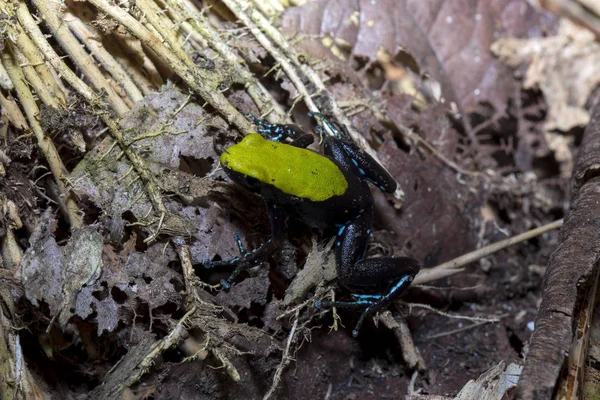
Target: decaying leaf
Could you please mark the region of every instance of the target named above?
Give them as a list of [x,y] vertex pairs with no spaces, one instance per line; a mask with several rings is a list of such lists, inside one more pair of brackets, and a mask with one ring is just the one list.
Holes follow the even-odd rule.
[[335,263],[333,255],[331,251],[334,241],[332,238],[329,242],[324,245],[318,245],[314,239],[312,249],[307,258],[304,268],[298,273],[296,277],[287,289],[283,304],[288,306],[304,298],[309,291],[313,289],[319,284],[330,282],[337,277],[337,272],[335,268]]
[[40,224],[30,238],[30,247],[25,253],[19,272],[25,283],[25,295],[34,305],[38,305],[39,300],[47,303],[53,316],[58,317],[60,325],[64,327],[72,315],[70,309],[77,294],[84,286],[92,283],[99,276],[102,269],[102,247],[103,239],[94,226],[89,226],[74,230],[66,246],[62,247],[57,244],[53,236],[57,221],[53,217],[51,211],[47,211],[40,220]]
[[590,116],[584,105],[594,88],[600,83],[600,71],[597,67],[600,63],[600,45],[596,41],[593,33],[566,20],[562,20],[557,35],[544,38],[521,39],[513,38],[504,38],[495,42],[490,49],[509,66],[514,67],[524,63],[528,66],[523,86],[527,88],[539,88],[543,93],[548,107],[548,111],[544,127],[546,141],[560,163],[564,163],[563,176],[569,177],[573,166],[573,156],[569,146],[574,138],[558,134],[554,131],[567,132],[573,128],[585,126],[589,122]]
[[131,251],[126,248],[120,253],[116,255],[110,247],[105,247],[104,256],[106,267],[102,269],[102,273],[92,284],[85,287],[81,290],[76,299],[75,314],[83,319],[87,318],[96,311],[96,317],[98,336],[104,331],[112,332],[121,320],[135,324],[135,316],[143,313],[147,307],[151,325],[152,319],[159,316],[154,314],[154,310],[171,302],[178,309],[181,305],[182,299],[178,289],[183,286],[181,275],[168,268],[168,263],[177,257],[171,249],[165,251],[164,245],[156,244],[151,246],[144,252]]

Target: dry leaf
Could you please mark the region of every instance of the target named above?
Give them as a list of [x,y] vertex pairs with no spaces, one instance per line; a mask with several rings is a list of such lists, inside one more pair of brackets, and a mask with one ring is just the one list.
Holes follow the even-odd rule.
[[600,63],[600,45],[596,41],[593,33],[566,20],[562,20],[557,35],[546,38],[524,40],[513,38],[500,39],[493,44],[491,49],[504,62],[513,67],[525,63],[529,65],[524,83],[524,88],[533,88],[538,87],[544,94],[548,107],[547,119],[544,127],[546,131],[558,130],[566,132],[575,127],[584,126],[589,122],[590,115],[584,107],[591,92],[600,82],[600,71],[597,67]]

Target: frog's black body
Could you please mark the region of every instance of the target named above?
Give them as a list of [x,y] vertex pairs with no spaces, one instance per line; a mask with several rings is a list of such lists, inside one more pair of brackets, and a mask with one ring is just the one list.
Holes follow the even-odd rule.
[[[329,158],[342,172],[347,182],[348,186],[344,193],[319,201],[293,196],[271,185],[223,166],[232,180],[265,199],[268,207],[271,222],[272,236],[270,240],[252,253],[245,252],[240,244],[242,257],[227,261],[209,262],[207,264],[249,264],[259,261],[279,247],[285,227],[284,220],[286,213],[311,226],[324,228],[336,226],[337,232],[335,247],[336,262],[340,281],[343,285],[353,287],[373,287],[376,292],[384,295],[353,295],[354,302],[324,302],[316,305],[322,307],[334,306],[345,307],[364,307],[365,310],[352,334],[356,335],[365,317],[388,305],[408,287],[419,270],[419,263],[410,258],[398,257],[363,258],[367,241],[371,231],[374,203],[367,181],[372,183],[388,193],[393,193],[396,188],[396,183],[389,173],[370,157],[360,150],[349,138],[345,138],[325,119],[319,116],[335,133],[337,137],[329,136],[324,139],[324,156]],[[273,125],[254,119],[260,133],[277,134],[277,140],[290,136],[297,136],[291,144],[300,147],[307,147],[313,140],[312,134],[299,136],[299,128],[292,125]],[[230,282],[237,275],[241,266],[229,278]],[[229,282],[224,280],[223,286],[228,288]]]

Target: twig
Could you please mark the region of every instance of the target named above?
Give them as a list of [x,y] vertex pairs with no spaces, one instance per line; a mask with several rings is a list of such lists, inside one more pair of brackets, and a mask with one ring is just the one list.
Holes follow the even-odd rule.
[[510,246],[530,239],[552,230],[560,228],[564,221],[561,219],[545,225],[520,234],[504,240],[497,242],[461,256],[432,268],[421,270],[412,283],[415,285],[425,283],[461,272],[463,266],[478,260]]
[[398,303],[408,306],[410,313],[413,308],[422,308],[451,319],[460,319],[464,320],[486,322],[484,323],[493,322],[499,322],[503,315],[499,316],[495,318],[490,318],[475,316],[469,316],[450,313],[444,312],[433,307],[427,304],[415,303],[409,303],[401,301],[398,301]]
[[558,15],[566,17],[572,20],[578,24],[582,25],[592,31],[596,36],[597,40],[600,40],[600,16],[594,13],[584,5],[576,1],[570,0],[540,0],[540,4],[541,6]]
[[51,71],[51,67],[47,65],[44,55],[39,50],[27,35],[19,24],[12,24],[14,37],[16,41],[17,46],[27,59],[30,65],[32,65],[35,70],[42,81],[47,87],[47,91],[57,102],[63,106],[67,103],[65,95],[55,78],[55,74]]
[[100,108],[98,115],[109,129],[109,131],[116,140],[133,165],[145,184],[145,190],[156,211],[162,215],[167,213],[167,211],[157,186],[152,176],[143,159],[134,151],[125,145],[122,134],[117,123],[109,112],[105,111],[108,107],[97,94],[72,71],[56,53],[50,44],[49,44],[30,14],[26,4],[20,3],[17,9],[17,15],[22,27],[27,31],[38,48],[43,52],[50,63],[61,75],[91,106]]
[[125,91],[133,103],[143,99],[143,95],[127,72],[105,48],[99,35],[92,28],[70,13],[66,13],[64,20],[71,30],[77,37],[89,50],[92,55],[97,59],[104,69],[110,73],[112,77]]
[[136,371],[132,373],[130,377],[126,383],[124,383],[126,387],[130,386],[139,380],[144,373],[150,368],[153,363],[155,358],[165,350],[176,344],[179,340],[184,330],[184,325],[188,318],[189,318],[196,312],[197,308],[194,306],[186,313],[168,335],[153,345],[152,348],[140,362],[136,367]]
[[178,37],[179,31],[173,23],[166,18],[164,13],[153,0],[136,0],[136,6],[142,13],[144,20],[145,18],[169,46],[171,51],[178,57],[187,64],[191,64],[192,62],[188,54],[183,50],[182,43]]
[[19,266],[23,257],[23,252],[18,244],[12,228],[6,226],[5,234],[1,241],[2,258],[4,262],[4,268],[13,271]]
[[405,319],[401,316],[399,321],[393,317],[391,311],[385,311],[377,317],[384,325],[394,333],[402,352],[403,359],[411,370],[416,369],[419,371],[425,371],[426,369],[425,363],[420,353],[415,345],[411,334]]
[[297,309],[294,316],[294,321],[286,343],[286,346],[283,353],[282,359],[274,375],[273,382],[269,390],[262,399],[264,400],[268,400],[275,392],[279,383],[284,369],[289,364],[292,359],[290,356],[290,350],[291,346],[295,339],[299,318],[300,309]]
[[[11,124],[18,129],[28,131],[29,129],[26,119],[12,97],[8,100],[0,91],[0,106],[1,112],[7,116]],[[0,66],[4,69],[1,62],[0,61]]]
[[[233,70],[233,74],[238,76],[245,82],[247,92],[259,109],[261,116],[274,123],[284,121],[286,116],[280,105],[273,97],[270,93],[249,70],[242,65],[243,61],[223,39],[220,34],[210,25],[206,19],[189,0],[180,1],[172,0],[166,0],[174,18],[180,23],[182,30],[188,34],[198,42],[205,40],[208,46],[218,53],[223,60],[227,61]],[[274,111],[271,113],[267,112],[270,110]]]
[[463,327],[444,332],[428,336],[420,340],[420,342],[422,342],[443,337],[452,335],[465,331],[490,323],[490,321],[481,321]]

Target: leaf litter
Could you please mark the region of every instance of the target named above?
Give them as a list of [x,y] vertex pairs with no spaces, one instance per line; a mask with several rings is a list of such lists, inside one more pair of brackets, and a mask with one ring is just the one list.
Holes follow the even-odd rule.
[[[241,136],[178,82],[151,90],[118,120],[126,146],[140,155],[160,190],[167,214],[158,216],[146,187],[115,140],[97,133],[92,109],[78,107],[74,121],[58,126],[51,109],[42,113],[46,128],[58,132],[57,141],[72,149],[62,154],[78,157],[66,180],[87,214],[86,227],[68,230],[55,205],[37,197],[35,212],[29,214],[27,202],[18,202],[18,210],[30,231],[18,231],[23,260],[15,276],[22,281],[28,318],[39,320],[29,326],[47,343],[39,346],[30,334],[29,342],[61,356],[69,370],[87,373],[85,392],[98,399],[119,396],[166,398],[257,398],[276,390],[279,397],[306,398],[308,385],[324,396],[406,395],[410,371],[399,360],[401,351],[385,330],[366,324],[359,340],[349,340],[343,324],[352,325],[353,313],[333,314],[334,334],[314,324],[331,325],[332,313],[313,309],[314,300],[330,295],[336,272],[327,235],[290,222],[284,251],[243,274],[229,292],[215,290],[215,285],[231,271],[203,270],[203,259],[229,259],[240,255],[233,234],[243,234],[246,248],[257,248],[270,234],[263,202],[230,185],[218,162],[221,149]],[[592,73],[576,83],[571,69],[551,68],[570,52],[593,48],[594,43],[581,41],[561,23],[556,37],[556,18],[521,1],[491,3],[320,1],[287,10],[279,20],[283,30],[299,39],[319,37],[317,41],[302,40],[298,48],[317,61],[313,65],[330,92],[406,192],[405,205],[399,210],[384,196],[374,192],[377,208],[373,237],[368,246],[368,255],[408,255],[429,267],[505,237],[548,222],[565,213],[567,180],[575,142],[563,132],[584,124],[585,103],[596,81]],[[415,287],[408,292],[407,300],[423,301],[467,315],[510,316],[499,323],[477,325],[462,333],[463,326],[441,314],[417,311],[400,303],[392,311],[399,325],[410,327],[429,372],[416,383],[424,393],[458,393],[462,386],[493,366],[493,381],[503,365],[520,360],[539,296],[540,275],[533,266],[545,265],[557,235],[548,234],[519,248],[511,248],[468,267],[466,274],[448,278],[438,287]],[[264,75],[261,80],[294,117],[310,130],[303,108],[295,103],[296,84],[275,67],[263,47],[241,34],[231,41],[240,45],[240,53]],[[13,158],[7,177],[1,177],[4,191],[14,200],[14,188],[31,155]],[[239,110],[256,112],[251,97],[235,85],[224,92]],[[19,290],[16,281],[0,279],[0,300]],[[566,106],[576,107],[568,130],[556,114]],[[41,175],[25,173],[29,192],[41,191],[30,179]],[[48,177],[38,180],[46,194],[54,189]],[[515,382],[501,381],[493,386],[503,393]],[[329,111],[327,98],[316,95],[315,104]],[[86,134],[78,136],[75,128],[79,119],[86,124]],[[553,90],[558,75],[561,79],[563,97]],[[144,59],[144,49],[133,41],[138,60]],[[587,67],[592,54],[576,58]],[[25,353],[32,365],[39,359]],[[295,368],[283,368],[295,359]],[[206,62],[204,68],[221,68]]]

